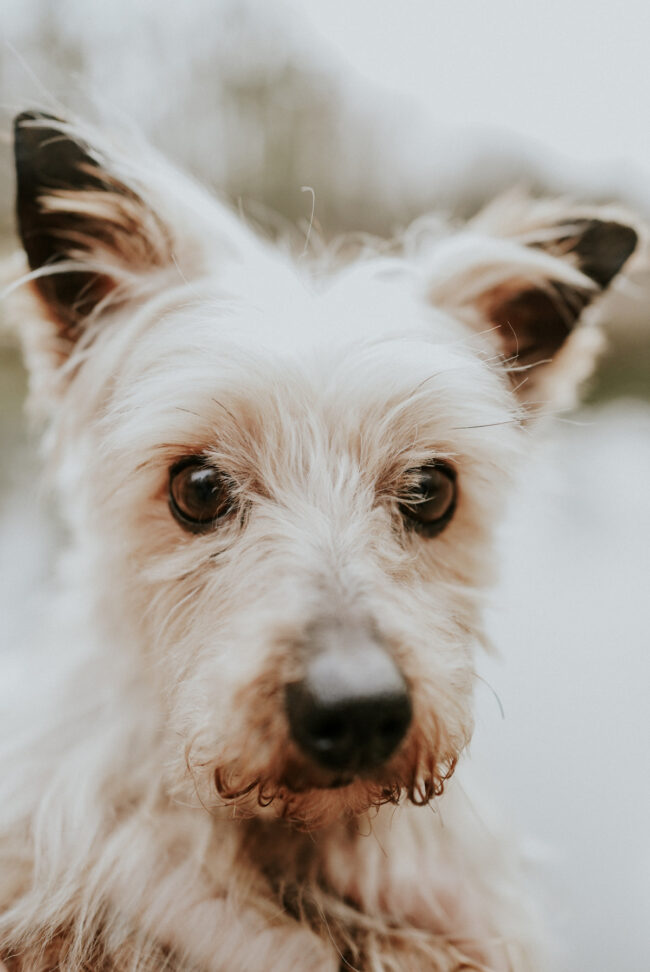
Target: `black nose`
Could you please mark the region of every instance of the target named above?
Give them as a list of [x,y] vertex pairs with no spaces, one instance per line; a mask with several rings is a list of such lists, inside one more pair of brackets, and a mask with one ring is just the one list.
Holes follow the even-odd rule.
[[412,710],[408,689],[401,673],[388,653],[372,640],[351,646],[317,651],[308,662],[303,680],[286,686],[286,706],[292,738],[303,752],[320,766],[334,771],[361,772],[378,767],[392,755],[404,737],[411,722]]

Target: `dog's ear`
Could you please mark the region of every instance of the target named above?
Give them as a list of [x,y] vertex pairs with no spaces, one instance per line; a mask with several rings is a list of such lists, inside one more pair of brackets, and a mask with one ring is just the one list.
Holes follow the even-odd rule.
[[17,192],[16,203],[18,231],[32,271],[35,289],[45,305],[48,317],[56,323],[60,345],[76,341],[84,323],[100,308],[113,307],[130,298],[144,275],[171,262],[171,243],[166,228],[137,192],[120,177],[98,150],[87,145],[71,126],[49,115],[34,110],[17,115],[14,125],[14,140]]
[[526,402],[551,400],[559,405],[569,402],[577,386],[591,371],[601,343],[597,333],[581,326],[584,312],[614,280],[638,246],[638,232],[630,224],[605,212],[564,213],[557,205],[543,204],[523,206],[509,201],[486,210],[444,250],[435,269],[431,297],[438,305],[451,307],[494,344],[508,368],[521,399]]

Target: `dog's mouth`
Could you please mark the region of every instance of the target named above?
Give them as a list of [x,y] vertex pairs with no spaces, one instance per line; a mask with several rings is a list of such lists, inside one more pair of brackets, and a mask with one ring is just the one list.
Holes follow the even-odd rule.
[[313,766],[308,767],[295,765],[287,766],[279,784],[291,793],[297,794],[306,792],[310,790],[339,790],[358,782],[368,782],[371,774],[367,775],[361,772],[337,772]]
[[347,786],[352,784],[355,780],[355,776],[340,776],[334,778],[327,787],[322,787],[329,789],[340,789]]
[[280,776],[277,780],[278,788],[291,795],[299,795],[315,791],[325,794],[329,791],[340,791],[350,787],[355,787],[360,790],[365,789],[374,793],[380,792],[393,793],[400,791],[410,783],[410,775],[408,781],[402,778],[399,765],[394,760],[379,767],[357,767],[346,770],[335,770],[322,767],[315,764],[297,760],[287,762]]
[[343,816],[358,816],[371,808],[390,803],[396,805],[404,800],[423,807],[443,792],[445,781],[452,775],[455,765],[455,758],[438,767],[403,766],[400,774],[400,764],[386,766],[372,773],[359,770],[344,773],[331,771],[297,761],[284,766],[281,774],[265,777],[261,775],[246,782],[226,769],[216,769],[214,779],[217,793],[223,805],[232,805],[240,816],[254,816],[273,807],[276,814],[302,829],[316,829]]
[[316,791],[324,793],[331,791],[339,791],[355,785],[384,789],[392,789],[390,781],[385,779],[385,773],[381,780],[376,772],[366,772],[359,770],[344,772],[337,772],[296,762],[291,762],[285,766],[283,772],[273,780],[254,779],[246,785],[231,784],[218,769],[215,773],[215,782],[217,790],[221,797],[229,801],[238,801],[257,792],[261,805],[272,803],[276,796],[299,796]]

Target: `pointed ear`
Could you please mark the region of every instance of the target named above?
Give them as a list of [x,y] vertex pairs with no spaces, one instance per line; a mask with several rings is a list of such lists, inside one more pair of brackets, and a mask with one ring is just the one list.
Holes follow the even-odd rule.
[[169,264],[172,260],[170,239],[165,227],[134,189],[119,177],[98,150],[92,149],[63,121],[35,110],[17,115],[14,125],[14,143],[17,186],[16,208],[19,234],[34,277],[34,287],[46,306],[47,315],[56,325],[59,337],[71,344],[78,337],[86,320],[100,307],[114,306],[128,299],[143,274]]
[[[620,273],[639,243],[638,231],[626,222],[597,213],[565,213],[556,205],[529,203],[525,213],[519,200],[514,217],[511,204],[492,207],[453,241],[436,268],[431,295],[435,303],[452,308],[497,346],[522,400],[552,399],[563,405],[592,368],[600,340],[584,339],[583,314]],[[561,373],[563,388],[554,379]]]

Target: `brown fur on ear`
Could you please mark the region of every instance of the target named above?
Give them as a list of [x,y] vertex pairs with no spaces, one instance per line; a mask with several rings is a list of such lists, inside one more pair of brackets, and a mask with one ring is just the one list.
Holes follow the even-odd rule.
[[498,349],[512,376],[519,398],[528,403],[570,404],[579,385],[592,370],[602,341],[596,332],[587,341],[580,325],[584,310],[615,280],[640,242],[638,232],[618,211],[604,207],[593,210],[568,208],[566,201],[534,201],[517,194],[509,194],[487,207],[457,236],[441,246],[431,272],[429,298],[434,304],[450,308]]
[[31,270],[51,270],[35,277],[35,287],[57,323],[62,337],[72,341],[78,336],[81,322],[104,300],[119,301],[124,295],[119,286],[125,276],[167,264],[171,258],[169,239],[161,223],[136,192],[110,173],[94,151],[73,135],[63,121],[36,111],[26,111],[17,116],[14,123],[14,146],[17,182],[16,210],[19,232]]
[[606,288],[623,266],[636,247],[638,239],[635,229],[615,222],[585,219],[576,221],[571,227],[557,227],[561,235],[532,245],[572,264],[596,285],[592,290],[555,279],[533,285],[528,281],[515,276],[500,283],[480,296],[475,304],[483,316],[497,328],[504,356],[520,367],[530,367],[549,362],[555,356],[571,333],[587,305]]
[[532,286],[525,280],[514,278],[498,285],[481,296],[476,305],[482,315],[496,327],[504,357],[519,367],[530,367],[550,361],[567,339],[580,314],[591,298],[589,293],[556,281],[549,282],[548,289]]

